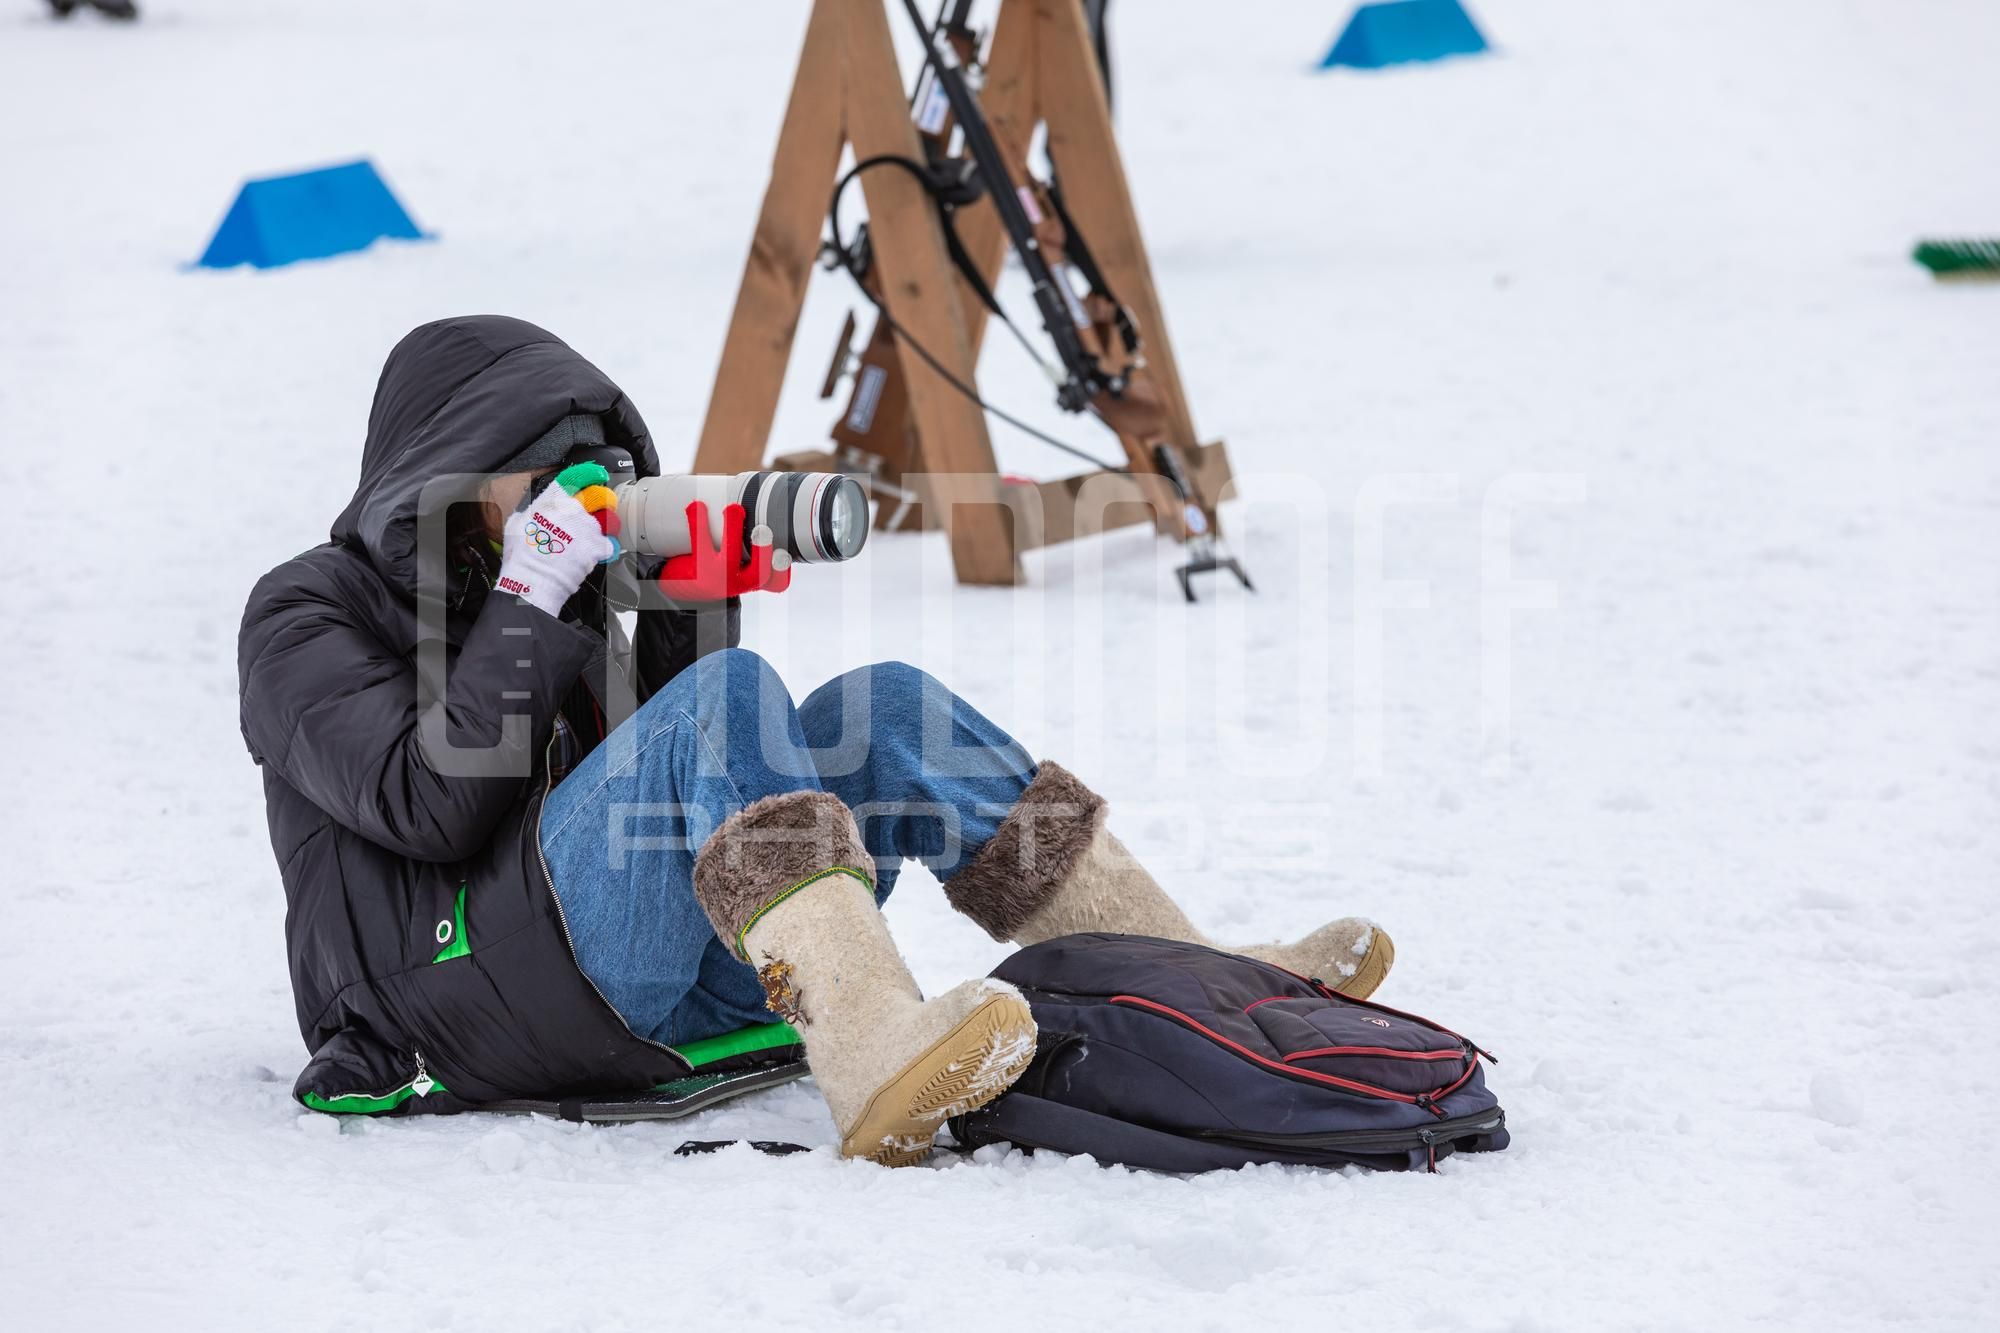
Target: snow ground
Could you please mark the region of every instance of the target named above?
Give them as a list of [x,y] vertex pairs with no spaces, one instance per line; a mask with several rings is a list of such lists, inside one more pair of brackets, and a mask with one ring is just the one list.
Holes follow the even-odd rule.
[[[1991,1327],[1993,1135],[2000,630],[1993,571],[2000,492],[1999,288],[1935,286],[1903,257],[1918,234],[1993,233],[2000,199],[1989,161],[2000,9],[1970,1],[1485,0],[1477,10],[1502,54],[1374,76],[1308,74],[1346,6],[1158,0],[1116,7],[1127,154],[1197,417],[1231,442],[1246,496],[1229,517],[1262,592],[1184,610],[1144,536],[1036,557],[1025,591],[955,591],[936,542],[899,539],[754,608],[749,635],[799,690],[876,656],[917,659],[1114,797],[1117,825],[1219,934],[1291,933],[1337,913],[1377,915],[1400,943],[1390,1002],[1431,1013],[1493,1047],[1516,1147],[1421,1177],[1263,1170],[1182,1180],[1017,1155],[894,1173],[838,1161],[817,1096],[795,1086],[685,1124],[604,1130],[476,1117],[374,1124],[300,1112],[277,880],[234,718],[233,628],[252,579],[320,535],[347,495],[379,360],[407,327],[443,314],[502,309],[553,327],[619,379],[681,462],[698,428],[806,11],[804,0],[718,5],[153,0],[137,28],[48,23],[31,0],[8,0],[0,36],[0,437],[8,464],[62,502],[17,495],[5,574],[7,922],[0,944],[0,1321],[12,1328],[632,1328],[1405,1327],[1472,1329]],[[371,153],[439,241],[266,274],[183,274],[241,178]],[[889,915],[927,986],[986,969],[1000,954],[912,871]],[[780,442],[819,441],[829,414],[809,393],[848,297],[825,279],[808,308]],[[823,1146],[809,1158],[671,1157],[684,1137],[780,1136]],[[1012,405],[1045,395],[997,341],[987,380]],[[1006,467],[1056,476],[1061,459],[998,431]]]

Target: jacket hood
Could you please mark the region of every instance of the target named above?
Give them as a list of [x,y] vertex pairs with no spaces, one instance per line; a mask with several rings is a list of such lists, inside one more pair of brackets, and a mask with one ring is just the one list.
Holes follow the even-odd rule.
[[332,540],[361,551],[386,581],[412,599],[420,592],[418,525],[420,504],[442,522],[444,506],[454,499],[469,499],[476,480],[424,494],[428,482],[455,474],[467,476],[496,473],[568,415],[591,414],[602,420],[607,443],[628,449],[640,477],[658,473],[658,459],[642,418],[620,389],[595,366],[549,332],[518,318],[472,315],[425,324],[404,337],[387,357],[374,397],[357,489],[331,529]]

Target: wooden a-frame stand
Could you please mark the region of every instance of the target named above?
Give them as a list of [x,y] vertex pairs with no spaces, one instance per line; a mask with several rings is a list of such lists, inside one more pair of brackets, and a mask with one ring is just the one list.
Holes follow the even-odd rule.
[[[843,149],[851,143],[856,159],[887,153],[923,160],[882,0],[816,0],[695,459],[698,472],[736,472],[761,466]],[[1181,449],[1196,502],[1211,515],[1231,472],[1222,444],[1198,445],[1152,278],[1089,35],[1078,0],[1001,0],[981,100],[989,121],[1014,144],[1028,144],[1037,123],[1045,126],[1070,210],[1109,282],[1139,323],[1150,371],[1165,401],[1170,443]],[[919,469],[926,518],[947,528],[959,582],[1004,585],[1020,580],[1019,551],[1135,522],[1162,521],[1178,504],[1162,477],[1148,471],[1097,472],[1027,488],[1001,483],[982,409],[914,355],[900,357],[913,469]],[[880,170],[862,174],[877,279],[889,313],[964,383],[972,385],[987,313],[950,261],[936,207],[921,185],[904,171]],[[991,285],[1009,248],[996,212],[985,200],[960,212],[960,237]]]

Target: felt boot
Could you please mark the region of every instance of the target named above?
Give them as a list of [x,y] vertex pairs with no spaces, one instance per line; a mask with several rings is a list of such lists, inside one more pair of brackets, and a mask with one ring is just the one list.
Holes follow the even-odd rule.
[[1344,994],[1364,999],[1378,988],[1394,961],[1394,946],[1386,932],[1363,918],[1345,918],[1326,924],[1294,944],[1217,945],[1200,932],[1117,837],[1104,827],[1107,803],[1060,766],[1046,761],[988,845],[946,882],[946,893],[953,906],[999,939],[1026,945],[1065,934],[1093,931],[1116,932],[1202,944],[1270,962],[1304,976],[1317,978]]
[[1034,1054],[1036,1030],[1030,1009],[1017,990],[1003,982],[978,978],[926,1001],[895,947],[872,893],[867,869],[873,865],[847,808],[830,793],[803,791],[761,799],[726,819],[697,854],[694,879],[698,898],[724,943],[757,968],[771,1010],[798,1030],[814,1076],[841,1135],[841,1153],[894,1167],[922,1161],[945,1119],[992,1102],[1022,1074]]

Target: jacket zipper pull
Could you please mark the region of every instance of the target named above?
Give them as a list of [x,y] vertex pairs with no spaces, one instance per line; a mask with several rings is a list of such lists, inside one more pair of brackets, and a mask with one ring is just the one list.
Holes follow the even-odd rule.
[[435,1084],[428,1074],[423,1056],[420,1050],[413,1050],[416,1063],[416,1072],[410,1086],[418,1097],[427,1096]]

